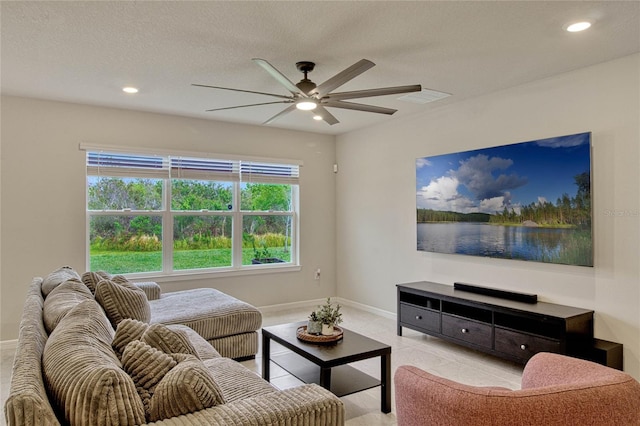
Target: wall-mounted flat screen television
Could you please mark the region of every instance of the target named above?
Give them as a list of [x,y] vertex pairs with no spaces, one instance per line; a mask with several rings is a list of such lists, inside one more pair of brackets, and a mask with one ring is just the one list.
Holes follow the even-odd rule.
[[591,191],[591,133],[587,132],[469,151],[418,158],[416,165],[417,247],[419,251],[585,266],[593,266]]

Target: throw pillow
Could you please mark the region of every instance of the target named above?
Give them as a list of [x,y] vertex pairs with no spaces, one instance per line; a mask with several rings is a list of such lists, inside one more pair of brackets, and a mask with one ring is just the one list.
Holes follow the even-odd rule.
[[98,271],[96,272],[86,272],[82,275],[81,279],[84,284],[88,287],[92,294],[95,294],[96,287],[99,282],[106,279],[107,280],[111,278],[111,275],[103,271]]
[[167,373],[155,388],[154,392],[149,401],[149,421],[156,421],[189,413],[225,403],[220,388],[215,382],[211,374],[201,361],[191,355],[180,354],[181,361]]
[[123,352],[122,359],[123,368],[132,378],[143,403],[147,420],[149,420],[149,403],[157,385],[170,370],[177,365],[178,362],[170,356],[140,341],[136,340],[128,344]]
[[128,282],[118,283],[108,280],[101,280],[96,287],[95,297],[105,311],[105,312],[115,329],[119,322],[127,318],[136,319],[143,322],[148,323],[151,317],[151,313],[149,303],[144,292],[134,285]]
[[172,354],[179,353],[192,355],[199,359],[199,355],[198,352],[184,332],[173,330],[163,324],[157,323],[149,326],[141,338],[142,341],[159,350],[167,354]]
[[84,300],[93,299],[93,296],[87,287],[77,279],[73,278],[59,285],[52,290],[44,301],[43,310],[43,320],[46,331],[50,334],[71,309]]
[[93,300],[85,300],[77,305],[63,318],[47,340],[43,354],[43,370],[45,382],[52,402],[64,416],[66,422],[73,425],[90,425],[105,426],[115,424],[125,425],[145,423],[144,406],[136,390],[133,380],[122,370],[122,366],[111,347],[114,331],[100,306]]
[[117,326],[112,344],[113,349],[120,358],[124,350],[130,342],[140,340],[142,336],[149,326],[150,325],[137,320],[128,318],[122,320]]
[[64,266],[50,273],[43,281],[41,285],[41,290],[44,297],[46,298],[51,291],[56,287],[62,283],[70,279],[80,279],[80,277],[76,271],[72,267],[68,266]]

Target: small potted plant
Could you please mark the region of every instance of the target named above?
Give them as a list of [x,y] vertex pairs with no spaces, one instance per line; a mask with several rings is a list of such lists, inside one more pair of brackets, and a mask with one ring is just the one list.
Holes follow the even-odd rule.
[[322,331],[322,323],[320,320],[316,311],[311,312],[311,313],[308,318],[307,327],[307,333],[316,335],[320,335]]
[[319,319],[322,324],[322,335],[332,335],[334,331],[334,326],[342,322],[342,314],[340,311],[341,307],[338,303],[334,306],[331,302],[330,298],[328,298],[325,304],[321,306],[319,311],[317,311],[317,315]]

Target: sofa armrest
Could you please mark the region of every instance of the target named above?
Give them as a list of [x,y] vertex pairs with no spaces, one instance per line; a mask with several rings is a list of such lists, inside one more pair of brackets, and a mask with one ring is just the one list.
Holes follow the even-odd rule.
[[152,423],[159,426],[198,425],[214,425],[243,426],[249,424],[253,425],[292,426],[319,426],[344,425],[344,406],[341,400],[330,392],[314,384],[310,384],[240,400],[184,415]]
[[148,300],[158,300],[161,296],[161,289],[159,285],[155,282],[135,282],[134,285],[143,290],[146,295]]

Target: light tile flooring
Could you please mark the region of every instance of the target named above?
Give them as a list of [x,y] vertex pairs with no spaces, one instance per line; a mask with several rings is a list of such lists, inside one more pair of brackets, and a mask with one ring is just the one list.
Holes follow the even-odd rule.
[[[374,314],[349,306],[342,307],[344,321],[341,326],[388,344],[392,347],[392,376],[398,366],[405,364],[415,365],[432,373],[467,384],[483,386],[499,386],[515,389],[520,387],[522,366],[471,350],[407,329],[403,329],[403,337],[397,336],[395,320]],[[380,413],[380,387],[369,390],[347,396],[342,398],[346,408],[347,425],[351,426],[396,425],[395,408],[388,414]],[[308,314],[315,306],[311,307],[263,314],[263,326],[306,320]],[[13,350],[4,348],[1,351],[1,397],[2,407],[8,394],[13,356]],[[271,366],[271,383],[280,388],[287,388],[302,384],[297,379],[278,367]],[[380,358],[375,358],[350,364],[372,376],[379,378]],[[261,348],[255,360],[243,361],[244,365],[259,374],[261,369]],[[274,352],[287,350],[274,344],[271,346]],[[396,406],[392,386],[392,407]],[[0,423],[4,425],[4,412]]]

